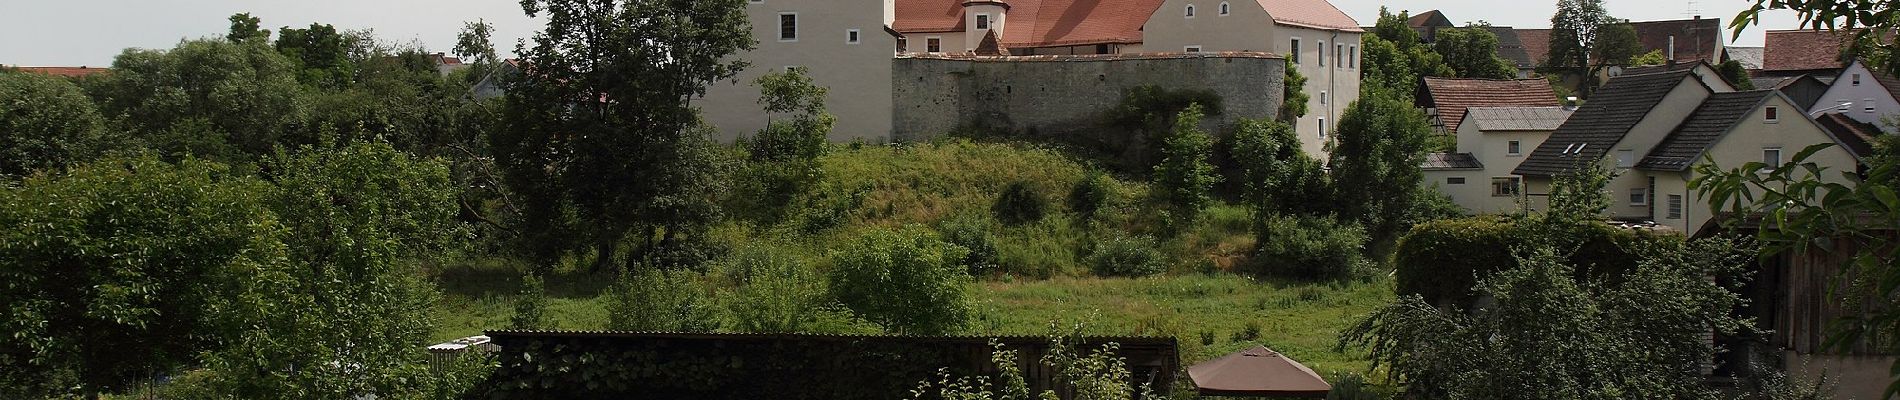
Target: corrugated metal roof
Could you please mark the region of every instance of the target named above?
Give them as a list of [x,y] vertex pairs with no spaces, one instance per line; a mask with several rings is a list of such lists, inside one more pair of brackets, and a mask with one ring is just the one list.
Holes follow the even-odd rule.
[[1467,114],[1464,118],[1465,123],[1473,124],[1482,132],[1535,131],[1554,131],[1564,123],[1574,111],[1563,107],[1474,107],[1467,110]]

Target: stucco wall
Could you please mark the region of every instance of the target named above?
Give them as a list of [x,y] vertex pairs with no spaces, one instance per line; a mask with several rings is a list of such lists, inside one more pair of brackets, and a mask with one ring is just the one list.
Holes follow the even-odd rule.
[[1276,56],[1252,53],[1246,54],[990,57],[946,57],[904,56],[893,61],[894,139],[900,141],[922,141],[965,127],[979,127],[989,130],[1050,135],[1094,134],[1103,128],[1108,111],[1117,106],[1127,90],[1147,84],[1169,89],[1211,89],[1223,99],[1224,113],[1207,119],[1207,128],[1220,132],[1240,118],[1275,118],[1281,102],[1285,63]]
[[[1892,133],[1892,128],[1883,123],[1881,119],[1900,113],[1900,105],[1894,98],[1874,77],[1873,73],[1865,68],[1863,64],[1855,62],[1846,69],[1813,107],[1812,111],[1841,113],[1858,121],[1873,124]],[[1854,85],[1852,79],[1856,74],[1860,75],[1860,85]],[[1875,106],[1871,112],[1866,108],[1869,101]],[[1852,103],[1851,107],[1838,107],[1843,103]]]
[[[1436,184],[1443,193],[1469,212],[1480,214],[1509,214],[1524,210],[1523,200],[1517,197],[1492,197],[1491,178],[1515,176],[1511,172],[1538,146],[1549,137],[1551,131],[1513,131],[1481,132],[1475,123],[1461,124],[1458,133],[1458,152],[1473,154],[1485,168],[1480,170],[1426,172],[1427,185]],[[1515,155],[1508,154],[1508,143],[1513,140],[1520,141],[1520,153]],[[1466,185],[1450,185],[1445,178],[1466,177]]]
[[[1629,162],[1631,166],[1637,163],[1674,130],[1714,92],[1695,79],[1684,79],[1613,147],[1606,152],[1603,161],[1607,166],[1618,167],[1618,153],[1627,149],[1633,157]],[[1625,168],[1615,168],[1617,175],[1609,182],[1607,188],[1613,200],[1608,210],[1613,218],[1642,219],[1652,219],[1651,208],[1647,205],[1635,206],[1628,203],[1629,188],[1648,187],[1648,175]],[[1660,215],[1664,210],[1659,206],[1655,212]]]
[[[708,88],[708,94],[694,103],[701,109],[706,120],[718,128],[718,139],[725,141],[751,136],[764,127],[770,119],[758,103],[760,91],[753,81],[764,74],[782,71],[789,66],[808,67],[814,83],[829,88],[827,105],[838,120],[829,139],[836,142],[863,139],[874,142],[887,142],[891,126],[891,59],[896,39],[883,28],[891,2],[847,2],[820,0],[774,0],[746,5],[757,45],[755,50],[736,56],[753,64],[733,81],[716,82]],[[796,41],[779,41],[779,14],[794,11],[798,16],[798,37]],[[847,44],[847,30],[859,31],[859,43]]]
[[[1763,161],[1763,148],[1780,148],[1783,162],[1791,161],[1795,154],[1811,145],[1835,142],[1816,123],[1786,111],[1799,109],[1778,95],[1756,109],[1741,123],[1708,150],[1707,155],[1715,161],[1716,165],[1725,169],[1736,168],[1746,163]],[[1856,170],[1857,162],[1851,154],[1838,145],[1814,154],[1808,161],[1830,168],[1819,179],[1830,182],[1846,183],[1839,172]],[[1685,205],[1685,221],[1664,221],[1693,234],[1714,215],[1706,201],[1684,185],[1674,188],[1686,194],[1691,203]],[[1780,107],[1780,122],[1766,123],[1764,108],[1768,106]],[[1803,171],[1798,177],[1808,177]],[[1658,215],[1664,211],[1659,207]]]

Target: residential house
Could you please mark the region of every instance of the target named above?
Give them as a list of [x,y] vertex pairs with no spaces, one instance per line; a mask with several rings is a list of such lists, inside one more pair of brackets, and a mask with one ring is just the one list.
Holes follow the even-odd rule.
[[1832,80],[1848,62],[1843,56],[1850,36],[1830,30],[1804,30],[1770,30],[1765,33],[1762,66],[1756,76],[1773,76],[1780,77],[1812,74],[1832,85]]
[[455,71],[471,67],[462,61],[459,57],[450,56],[445,53],[439,52],[427,55],[427,57],[435,66],[441,76],[447,76]]
[[1810,112],[1818,114],[1825,113],[1844,115],[1860,122],[1874,125],[1889,133],[1895,132],[1886,119],[1900,113],[1900,80],[1890,74],[1871,71],[1860,59],[1851,62],[1836,75],[1833,82],[1819,98],[1820,100]]
[[1744,69],[1752,73],[1759,71],[1763,68],[1764,47],[1751,47],[1729,46],[1724,49],[1725,52],[1724,59],[1736,61],[1743,66]]
[[[1523,176],[1527,196],[1547,196],[1553,176],[1596,165],[1616,171],[1608,186],[1615,201],[1607,212],[1617,220],[1651,221],[1694,235],[1714,217],[1706,199],[1688,188],[1696,166],[1710,161],[1721,167],[1734,168],[1749,162],[1781,163],[1812,144],[1842,143],[1804,114],[1794,100],[1773,90],[1737,91],[1704,62],[1660,72],[1613,77],[1598,92],[1515,168],[1514,175]],[[1859,162],[1846,148],[1834,147],[1817,154],[1809,160],[1837,170],[1854,170]],[[1833,175],[1822,179],[1841,179]]]
[[1542,79],[1503,80],[1425,77],[1415,104],[1424,109],[1438,134],[1458,134],[1461,119],[1465,117],[1465,109],[1473,107],[1555,107],[1561,104],[1551,85]]
[[1524,79],[1536,76],[1536,68],[1543,60],[1538,59],[1531,56],[1520,34],[1520,30],[1509,27],[1486,27],[1488,31],[1498,38],[1497,56],[1511,62],[1517,70],[1516,78]]
[[1724,62],[1726,32],[1719,18],[1704,18],[1696,16],[1691,19],[1631,22],[1644,52],[1662,52],[1665,56],[1682,63],[1704,62],[1714,65]]
[[1444,29],[1458,27],[1439,10],[1431,10],[1410,16],[1407,21],[1407,25],[1419,33],[1421,43],[1435,43],[1437,31]]
[[1545,206],[1524,197],[1519,183],[1522,179],[1511,174],[1517,164],[1569,118],[1574,110],[1566,107],[1472,107],[1459,111],[1463,116],[1457,126],[1457,152],[1429,154],[1422,167],[1425,180],[1467,211],[1482,214],[1506,214],[1531,209],[1540,209]]

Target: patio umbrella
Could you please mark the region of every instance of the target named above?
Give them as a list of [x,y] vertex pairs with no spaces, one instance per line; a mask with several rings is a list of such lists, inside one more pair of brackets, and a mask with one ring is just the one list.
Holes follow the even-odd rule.
[[1202,395],[1219,396],[1273,397],[1304,397],[1325,398],[1331,388],[1320,376],[1304,365],[1262,346],[1252,348],[1189,367],[1189,374]]

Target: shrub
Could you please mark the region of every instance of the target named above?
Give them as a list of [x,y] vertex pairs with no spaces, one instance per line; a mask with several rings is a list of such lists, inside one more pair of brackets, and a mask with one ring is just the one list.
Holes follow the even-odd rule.
[[998,220],[1009,225],[1019,225],[1041,220],[1048,206],[1047,201],[1040,192],[1029,181],[1015,181],[1008,185],[993,205],[992,210]]
[[997,271],[999,267],[999,256],[994,235],[990,232],[991,224],[989,220],[978,215],[963,214],[940,221],[938,230],[947,242],[968,250],[967,254],[960,260],[971,276],[982,276]]
[[1347,278],[1363,262],[1362,249],[1367,240],[1366,234],[1357,226],[1324,217],[1292,216],[1269,216],[1262,219],[1257,246],[1249,264],[1252,273],[1290,278],[1325,280]]
[[1156,249],[1156,242],[1153,238],[1144,236],[1116,237],[1104,241],[1087,257],[1087,263],[1096,275],[1106,277],[1122,276],[1129,277],[1151,276],[1165,272],[1167,266],[1164,262],[1161,252]]
[[[1533,238],[1519,222],[1497,217],[1472,217],[1429,222],[1418,226],[1399,242],[1394,258],[1397,294],[1418,294],[1428,304],[1440,307],[1469,307],[1476,298],[1473,289],[1479,281],[1496,272],[1516,267],[1518,263],[1516,251],[1530,244]],[[1616,228],[1602,223],[1588,223],[1567,234],[1578,247],[1562,252],[1566,263],[1573,265],[1577,277],[1615,277],[1630,271],[1640,259],[1640,253],[1651,247],[1681,243],[1682,237],[1678,234]]]
[[532,330],[548,328],[550,324],[546,314],[547,302],[543,280],[538,274],[528,273],[523,277],[521,290],[516,299],[514,307],[514,313],[510,320],[509,329]]
[[825,289],[823,279],[799,258],[769,247],[760,246],[743,249],[728,262],[727,272],[739,285],[727,299],[726,308],[732,317],[733,329],[741,332],[764,333],[783,333],[814,332],[819,324],[837,311],[830,308],[833,303]]
[[653,268],[645,268],[637,272],[627,271],[609,292],[606,304],[609,320],[608,329],[627,331],[709,332],[719,328],[718,314],[696,272],[680,270],[674,271],[663,271]]
[[861,316],[891,332],[907,334],[939,334],[952,331],[962,326],[970,313],[966,290],[970,279],[960,262],[968,250],[945,242],[928,230],[911,226],[895,230],[874,230],[831,252],[830,290],[835,298]]
[[1109,201],[1113,182],[1109,177],[1098,171],[1092,171],[1074,185],[1067,196],[1067,204],[1071,212],[1076,213],[1080,220],[1091,221]]
[[1212,138],[1199,127],[1203,116],[1200,106],[1190,106],[1175,120],[1174,129],[1167,138],[1162,149],[1163,161],[1152,170],[1156,197],[1165,208],[1164,217],[1171,232],[1191,225],[1198,220],[1202,211],[1214,201],[1211,192],[1214,186],[1220,179],[1209,160],[1213,146]]

